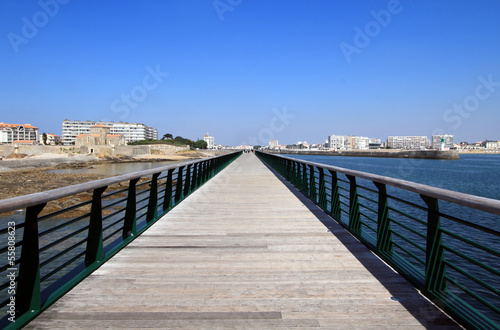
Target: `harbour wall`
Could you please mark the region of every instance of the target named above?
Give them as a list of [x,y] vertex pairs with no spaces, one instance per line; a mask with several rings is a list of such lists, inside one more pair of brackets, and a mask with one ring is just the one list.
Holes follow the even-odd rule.
[[335,151],[313,150],[266,150],[266,152],[273,154],[280,154],[284,155],[288,154],[293,155],[314,155],[337,156],[366,157],[400,158],[430,159],[455,160],[459,159],[459,154],[457,150],[442,151],[438,150],[349,150]]

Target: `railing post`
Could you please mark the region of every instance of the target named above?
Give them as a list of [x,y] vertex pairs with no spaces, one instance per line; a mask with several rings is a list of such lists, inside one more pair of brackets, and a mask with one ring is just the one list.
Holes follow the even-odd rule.
[[102,219],[102,194],[107,188],[107,186],[103,187],[94,189],[93,194],[91,210],[88,233],[87,245],[86,250],[85,263],[86,267],[96,262],[100,262],[104,259],[103,246]]
[[304,164],[302,164],[302,190],[303,194],[309,197],[308,190],[307,172],[307,166]]
[[191,191],[192,191],[196,190],[198,186],[197,181],[198,183],[197,174],[198,176],[197,169],[199,163],[194,163],[196,164],[193,164],[192,183],[191,181]]
[[150,194],[148,204],[148,208],[146,218],[146,222],[148,223],[155,219],[157,217],[158,195],[158,176],[162,173],[154,173],[152,176],[151,186],[150,190]]
[[26,213],[21,253],[19,268],[19,274],[17,282],[17,290],[15,299],[16,305],[16,315],[20,316],[26,312],[33,310],[38,311],[41,307],[40,284],[39,244],[38,229],[38,216],[41,211],[45,207],[46,203],[37,205],[26,208]]
[[191,190],[191,170],[192,164],[188,164],[186,170],[186,177],[184,187],[184,196],[188,196],[190,194]]
[[175,199],[175,204],[176,204],[181,200],[183,199],[182,192],[183,194],[183,170],[184,166],[180,166],[178,169],[178,172],[176,186],[176,191],[174,201]]
[[426,260],[425,279],[425,290],[434,296],[439,295],[441,299],[443,299],[442,294],[447,293],[447,284],[445,278],[445,272],[444,253],[442,245],[442,235],[440,225],[440,220],[438,203],[438,199],[427,196],[420,195],[428,207],[427,230]]
[[294,161],[290,161],[291,163],[291,181],[294,186],[297,186],[297,179],[296,170],[296,162]]
[[386,185],[378,182],[373,182],[378,189],[378,211],[377,234],[377,251],[387,257],[392,259],[392,255],[393,249],[391,228],[390,223],[389,216],[388,203],[387,190]]
[[290,182],[291,180],[291,161],[289,160],[285,160],[285,167],[286,165],[285,172],[285,176],[286,180]]
[[314,167],[313,165],[309,165],[310,174],[309,175],[309,191],[308,195],[311,200],[316,204],[317,202],[316,185],[315,178],[315,172]]
[[125,239],[131,236],[136,236],[136,185],[140,178],[130,180],[128,190],[127,201],[126,206],[124,223],[122,235],[122,238]]
[[357,190],[356,177],[350,175],[346,175],[350,182],[350,196],[349,201],[350,199],[349,208],[349,229],[354,233],[361,236],[361,223],[359,205],[359,199]]
[[164,213],[168,211],[172,208],[172,195],[173,177],[172,179],[174,169],[169,169],[167,173],[167,179],[164,196],[163,205],[163,211]]
[[330,213],[332,217],[338,221],[342,220],[341,219],[341,209],[340,196],[337,172],[330,170],[329,171],[330,173],[332,178],[331,189],[331,211]]
[[207,168],[207,164],[208,160],[207,162],[206,160],[202,162],[202,171],[200,177],[200,184],[204,184],[207,180],[207,172],[208,172]]
[[322,168],[318,168],[319,172],[319,196],[318,203],[319,207],[325,211],[326,211],[327,207],[326,189],[324,177],[324,169]]

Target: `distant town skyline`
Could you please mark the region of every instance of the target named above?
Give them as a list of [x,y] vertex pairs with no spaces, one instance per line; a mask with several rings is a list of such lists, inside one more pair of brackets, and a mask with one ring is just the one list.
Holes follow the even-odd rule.
[[383,140],[392,135],[416,135],[453,134],[456,142],[499,139],[500,109],[500,2],[493,0],[478,1],[466,0],[447,2],[398,0],[325,1],[312,3],[307,0],[187,2],[182,0],[137,2],[133,1],[116,2],[43,0],[28,2],[5,0],[0,3],[1,22],[0,29],[0,104],[1,122],[21,124],[29,123],[40,128],[40,132],[60,134],[63,119],[143,123],[155,127],[160,135],[170,133],[196,139],[208,131],[222,145],[267,145],[271,139],[290,144],[303,140],[322,143],[330,134],[366,136]]

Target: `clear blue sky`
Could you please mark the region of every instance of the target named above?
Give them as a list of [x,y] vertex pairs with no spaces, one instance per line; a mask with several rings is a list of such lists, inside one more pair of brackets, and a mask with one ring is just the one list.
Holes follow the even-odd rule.
[[2,0],[0,4],[0,121],[8,123],[31,123],[43,132],[60,134],[63,119],[139,122],[157,128],[161,137],[166,132],[196,140],[208,131],[219,145],[266,144],[270,138],[278,139],[281,145],[303,141],[320,144],[330,134],[357,135],[385,139],[390,135],[431,135],[435,133],[455,134],[455,142],[500,139],[500,0],[403,0],[399,1],[255,0],[147,0],[143,1],[51,0],[32,1]]

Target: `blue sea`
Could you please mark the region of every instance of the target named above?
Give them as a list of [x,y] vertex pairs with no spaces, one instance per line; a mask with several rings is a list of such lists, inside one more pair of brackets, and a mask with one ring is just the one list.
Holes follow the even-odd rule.
[[283,155],[286,156],[329,165],[362,171],[415,182],[432,186],[474,195],[500,200],[500,154],[461,154],[459,160],[442,160],[420,159],[394,158],[358,157],[338,156],[294,155]]

